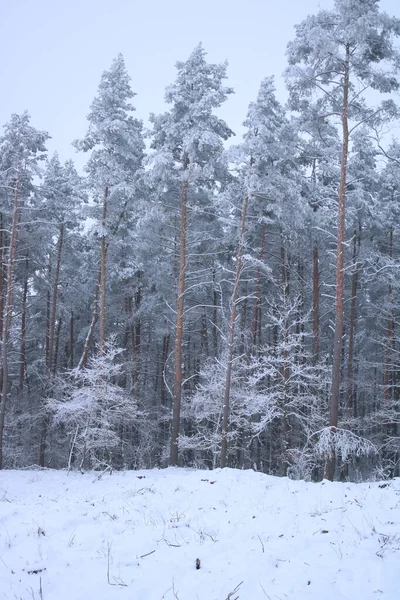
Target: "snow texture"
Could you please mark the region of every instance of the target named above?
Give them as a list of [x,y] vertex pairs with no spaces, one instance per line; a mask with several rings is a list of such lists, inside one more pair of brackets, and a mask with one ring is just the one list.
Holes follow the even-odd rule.
[[165,470],[81,474],[47,470],[2,471],[0,487],[0,598],[8,600],[110,600],[114,598],[134,600],[287,600],[396,600],[400,587],[400,480],[359,484],[322,482],[315,484],[269,476],[251,471],[224,470],[206,471],[170,468]]

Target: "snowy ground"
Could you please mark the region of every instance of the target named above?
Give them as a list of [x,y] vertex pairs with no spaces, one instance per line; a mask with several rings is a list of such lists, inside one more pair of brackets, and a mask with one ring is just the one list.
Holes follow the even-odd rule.
[[[10,600],[231,600],[343,600],[397,600],[400,596],[400,479],[383,483],[355,484],[294,482],[249,471],[224,470],[206,471],[169,469],[106,474],[99,480],[94,472],[86,474],[45,471],[0,471],[0,598]],[[200,559],[200,569],[196,570],[196,559]]]

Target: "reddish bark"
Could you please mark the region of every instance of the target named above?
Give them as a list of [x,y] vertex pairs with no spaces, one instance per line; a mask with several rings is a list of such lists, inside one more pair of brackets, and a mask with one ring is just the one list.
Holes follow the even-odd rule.
[[[338,203],[338,225],[336,271],[336,313],[333,349],[332,377],[330,411],[330,425],[333,436],[338,424],[341,375],[341,359],[343,342],[344,320],[344,254],[346,199],[347,168],[349,140],[348,112],[349,100],[349,67],[350,51],[349,44],[346,44],[345,52],[343,82],[343,100],[341,120],[342,124],[342,144],[341,173]],[[333,456],[327,461],[326,470],[326,479],[333,481],[337,457]]]
[[[182,382],[183,378],[182,365],[183,327],[185,282],[186,280],[186,240],[187,218],[187,204],[189,183],[187,179],[182,183],[181,192],[181,211],[179,272],[177,298],[177,310],[175,334],[174,359],[174,393],[173,410],[171,428],[171,434],[170,457],[169,464],[176,467],[178,463],[178,441],[180,425],[180,418],[182,391]],[[187,163],[183,167],[187,170]]]
[[19,212],[19,173],[18,171],[14,195],[12,220],[7,263],[6,288],[3,329],[3,338],[1,358],[2,376],[2,389],[0,407],[0,470],[3,466],[3,441],[5,414],[8,389],[8,378],[9,374],[8,363],[8,345],[11,326],[14,303],[14,274],[16,255],[17,235]]

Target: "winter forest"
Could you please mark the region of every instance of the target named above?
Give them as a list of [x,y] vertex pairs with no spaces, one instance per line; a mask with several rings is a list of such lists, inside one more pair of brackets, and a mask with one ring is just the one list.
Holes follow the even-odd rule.
[[87,116],[87,130],[72,144],[87,157],[84,172],[46,153],[47,132],[36,129],[27,112],[11,116],[0,138],[0,467],[9,469],[35,465],[54,468],[113,470],[174,466],[251,468],[265,473],[312,481],[323,479],[358,481],[400,476],[400,143],[398,139],[400,72],[400,20],[381,12],[378,0],[335,0],[333,10],[323,10],[299,23],[287,48],[287,105],[277,102],[273,78],[266,76],[243,118],[246,134],[232,145],[233,133],[218,110],[235,90],[224,85],[228,65],[208,63],[206,49],[199,43],[185,62],[176,62],[176,79],[165,89],[166,113],[151,116],[149,129],[133,113],[136,91],[120,54],[102,76]]

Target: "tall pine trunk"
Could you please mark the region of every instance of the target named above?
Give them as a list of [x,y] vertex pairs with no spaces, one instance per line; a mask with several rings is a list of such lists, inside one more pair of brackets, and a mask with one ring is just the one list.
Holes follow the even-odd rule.
[[18,394],[20,401],[23,395],[25,378],[26,366],[26,325],[27,321],[26,317],[27,309],[28,283],[29,276],[29,272],[28,268],[29,264],[28,258],[26,258],[25,263],[25,275],[24,280],[22,301],[21,316],[21,330],[20,353],[20,368],[19,379]]
[[4,427],[6,406],[8,389],[8,378],[9,374],[8,361],[8,345],[12,320],[14,301],[14,274],[16,257],[17,237],[17,233],[19,213],[19,179],[20,175],[18,171],[15,188],[11,229],[8,253],[6,280],[6,292],[4,312],[3,333],[3,339],[1,357],[2,379],[0,410],[0,469],[3,469],[3,455]]
[[[349,106],[349,69],[350,51],[349,44],[346,44],[346,52],[344,62],[343,100],[341,120],[342,124],[342,144],[341,173],[338,203],[338,225],[336,271],[336,302],[335,325],[333,347],[333,356],[330,413],[330,422],[331,432],[334,437],[338,423],[341,379],[341,360],[343,343],[344,321],[344,268],[345,214],[348,152],[349,142],[348,110]],[[327,460],[326,469],[326,479],[333,481],[336,463],[336,456],[333,450],[333,455]]]
[[104,192],[102,219],[101,255],[100,272],[100,287],[101,295],[100,306],[99,329],[99,350],[100,356],[104,354],[105,345],[106,315],[106,267],[107,245],[106,233],[107,211],[109,188],[110,187],[106,186]]
[[[182,184],[181,191],[181,209],[179,271],[178,280],[177,303],[174,355],[174,394],[171,430],[170,458],[169,463],[172,466],[178,466],[178,443],[180,424],[180,417],[182,393],[182,382],[183,378],[182,367],[182,360],[184,303],[184,299],[186,275],[186,241],[187,219],[187,206],[189,182],[187,178]],[[187,163],[183,166],[187,171]]]

